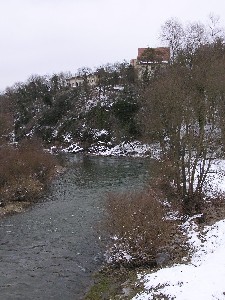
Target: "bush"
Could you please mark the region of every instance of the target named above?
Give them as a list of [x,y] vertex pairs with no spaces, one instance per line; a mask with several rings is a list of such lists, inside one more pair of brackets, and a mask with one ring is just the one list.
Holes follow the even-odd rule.
[[38,139],[33,141],[26,141],[22,143],[18,150],[19,161],[23,162],[24,166],[23,173],[25,172],[25,167],[28,171],[30,176],[38,180],[43,183],[47,182],[52,176],[54,174],[56,163],[57,165],[56,158],[42,149],[41,145],[40,147],[41,143]]
[[5,146],[0,149],[0,197],[5,201],[15,200],[13,201],[32,200],[39,196],[44,186],[55,172],[56,160],[51,154],[44,152],[40,145],[39,141],[25,141],[16,148],[12,146]]
[[120,126],[120,132],[122,128],[122,130],[124,135],[128,136],[129,137],[135,137],[140,136],[140,129],[135,119],[135,115],[136,115],[139,109],[139,108],[138,104],[131,100],[131,102],[130,102],[126,100],[119,100],[112,105],[112,110],[116,118],[119,122]]
[[5,203],[8,202],[16,201],[20,202],[33,201],[38,198],[36,196],[40,196],[43,190],[44,185],[39,181],[32,178],[29,178],[25,176],[25,177],[20,178],[12,180],[1,189],[1,193]]
[[109,109],[110,108],[98,105],[88,111],[85,116],[89,127],[99,129],[99,130],[103,129],[110,130],[111,124],[110,118],[111,118]]
[[160,202],[161,195],[153,189],[136,193],[110,194],[106,202],[106,215],[103,224],[103,228],[109,237],[106,256],[108,262],[114,265],[139,266],[143,265],[148,265],[152,266],[156,264],[156,258],[157,254],[162,253],[164,248],[169,240],[174,228],[174,222],[165,218],[166,208],[164,204]]

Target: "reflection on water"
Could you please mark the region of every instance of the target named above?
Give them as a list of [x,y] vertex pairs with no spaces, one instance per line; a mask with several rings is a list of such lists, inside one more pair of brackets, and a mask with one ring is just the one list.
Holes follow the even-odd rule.
[[102,204],[106,192],[140,188],[146,182],[151,162],[146,159],[113,158],[91,157],[80,155],[68,155],[66,159],[69,167],[67,171],[51,185],[49,193],[44,202],[36,205],[27,212],[0,220],[0,259],[1,263],[0,288],[0,299],[8,300],[23,299],[52,299],[56,300],[81,299],[91,282],[91,274],[101,265],[102,259],[101,250],[96,233],[93,229],[101,217],[102,211]]

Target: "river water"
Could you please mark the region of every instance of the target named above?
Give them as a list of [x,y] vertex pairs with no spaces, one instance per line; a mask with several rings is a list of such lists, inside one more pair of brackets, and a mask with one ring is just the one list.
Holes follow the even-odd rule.
[[89,157],[81,155],[67,155],[68,170],[52,183],[43,202],[36,204],[26,212],[1,219],[0,226],[0,300],[25,300],[34,299],[75,300],[82,299],[85,292],[92,282],[92,274],[101,266],[103,254],[96,229],[96,225],[99,221],[103,213],[103,203],[107,192],[115,191],[136,190],[142,187],[147,180],[151,163],[146,159]]

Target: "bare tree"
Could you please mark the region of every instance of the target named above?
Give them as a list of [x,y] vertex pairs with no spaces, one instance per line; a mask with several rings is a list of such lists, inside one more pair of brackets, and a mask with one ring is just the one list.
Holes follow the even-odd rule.
[[171,53],[171,60],[174,61],[177,56],[179,52],[182,48],[183,43],[184,31],[182,24],[177,20],[172,18],[172,19],[167,20],[163,26],[161,28],[161,37],[162,41],[166,42],[166,44],[170,47]]
[[0,140],[1,146],[9,139],[9,135],[13,132],[13,117],[14,105],[13,101],[10,101],[7,96],[1,95],[0,96]]
[[222,27],[220,25],[220,17],[212,13],[211,12],[209,16],[208,27],[208,36],[210,40],[210,42],[215,42],[219,40],[223,40],[224,38],[224,31]]
[[[204,44],[205,38],[205,32],[201,26],[189,26],[189,30],[194,28],[193,32],[189,32],[182,40],[186,42],[186,46],[179,50],[174,58],[173,64],[170,65],[165,72],[153,80],[148,88],[144,93],[140,120],[141,120],[145,135],[160,142],[162,151],[162,159],[167,167],[166,172],[168,182],[172,183],[181,199],[187,212],[199,211],[203,197],[203,188],[212,162],[221,152],[221,124],[224,124],[224,117],[220,114],[222,104],[224,110],[225,90],[222,83],[225,77],[225,71],[222,67],[224,63],[225,48],[224,44],[220,41]],[[196,32],[201,39],[193,42],[190,36]]]

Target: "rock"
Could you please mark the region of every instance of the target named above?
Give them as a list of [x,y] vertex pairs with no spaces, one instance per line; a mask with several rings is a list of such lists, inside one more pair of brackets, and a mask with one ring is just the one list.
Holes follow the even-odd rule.
[[0,201],[0,207],[4,207],[5,205],[6,204],[2,201]]
[[156,258],[156,262],[159,267],[160,265],[160,267],[165,265],[169,262],[170,258],[170,254],[167,252],[160,252],[162,253],[157,253]]
[[132,289],[129,287],[124,287],[122,290],[124,298],[125,297],[129,297],[132,292]]

